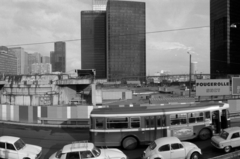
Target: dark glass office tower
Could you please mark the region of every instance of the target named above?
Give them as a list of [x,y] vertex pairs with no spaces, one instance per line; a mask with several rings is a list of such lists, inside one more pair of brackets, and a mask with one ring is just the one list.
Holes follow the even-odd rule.
[[137,77],[146,76],[146,39],[145,30],[146,32],[145,23],[145,3],[141,2],[121,1],[109,0],[107,4],[107,77],[109,81],[119,80],[123,78]]
[[106,26],[106,12],[104,11],[82,11],[81,14],[81,68],[84,69],[95,69],[96,71],[96,79],[106,79]]
[[239,63],[240,55],[240,8],[240,0],[210,0],[210,68],[211,78],[222,78],[226,77],[231,74],[240,74],[240,61]]
[[66,71],[66,46],[65,42],[55,42],[54,45],[54,52],[51,52],[50,55],[50,61],[52,65],[52,72],[61,72],[65,73]]

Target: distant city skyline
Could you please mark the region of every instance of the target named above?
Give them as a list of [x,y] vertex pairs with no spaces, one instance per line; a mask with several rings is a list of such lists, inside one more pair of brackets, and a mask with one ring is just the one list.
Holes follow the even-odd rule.
[[[199,72],[210,73],[210,30],[209,26],[210,18],[210,0],[195,1],[189,0],[173,0],[169,1],[149,0],[129,0],[131,1],[146,2],[146,56],[147,74],[157,72],[160,68],[164,70],[170,70],[172,74],[189,73],[189,57],[187,53],[189,51],[193,52],[192,61],[198,61]],[[0,39],[1,46],[14,47],[22,46],[28,52],[40,52],[44,56],[54,49],[54,42],[59,41],[63,41],[67,42],[66,69],[67,72],[72,70],[81,68],[81,59],[80,24],[80,12],[84,10],[93,10],[92,1],[86,0],[72,0],[70,4],[65,0],[43,2],[39,0],[33,1],[29,0],[21,1],[12,1],[2,0],[0,8],[0,23],[5,25],[0,26],[0,35],[5,38]],[[193,28],[200,27],[196,29],[177,30],[184,28]],[[29,44],[25,45],[12,46],[18,44]]]

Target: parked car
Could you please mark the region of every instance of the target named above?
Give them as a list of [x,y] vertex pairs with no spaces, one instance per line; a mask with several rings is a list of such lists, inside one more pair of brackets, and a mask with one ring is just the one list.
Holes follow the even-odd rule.
[[0,158],[15,159],[38,159],[41,157],[42,153],[42,147],[34,145],[29,144],[25,144],[23,140],[18,137],[8,136],[1,136],[0,139]]
[[51,155],[49,159],[81,159],[89,158],[100,159],[112,158],[117,159],[127,159],[127,157],[123,152],[119,150],[114,148],[104,149],[100,149],[95,147],[93,143],[90,143],[86,141],[78,141],[70,144],[66,145],[60,150]]
[[221,135],[213,136],[211,139],[211,144],[218,149],[223,149],[225,153],[226,153],[230,152],[232,148],[239,147],[240,145],[240,127],[231,127],[223,130],[220,134]]
[[144,152],[142,158],[143,159],[167,159],[183,158],[186,159],[199,159],[202,153],[201,154],[201,149],[198,148],[195,144],[188,142],[182,142],[176,137],[163,137],[158,139],[157,139],[151,143],[148,147]]

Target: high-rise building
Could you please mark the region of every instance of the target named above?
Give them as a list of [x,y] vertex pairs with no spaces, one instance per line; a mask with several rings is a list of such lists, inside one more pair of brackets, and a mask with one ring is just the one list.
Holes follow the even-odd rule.
[[55,72],[66,72],[66,46],[65,42],[61,42],[62,41],[58,42],[55,42],[54,45],[54,52],[51,52],[50,55],[50,60],[52,67],[52,71]]
[[41,63],[41,54],[36,52],[37,53],[29,54],[28,55],[28,68],[29,74],[32,74],[32,64],[37,63]]
[[50,63],[50,57],[48,56],[42,56],[41,59],[41,63]]
[[[116,1],[112,0],[108,0],[107,5],[106,12],[102,11],[96,11],[97,9],[93,11],[81,11],[81,55],[82,69],[96,69],[96,78],[107,78],[109,81],[116,80],[127,77],[142,77],[146,76],[146,37],[145,33],[146,29],[145,18],[145,2]],[[93,4],[98,4],[100,5],[106,3],[106,0],[97,0]]]
[[4,46],[0,46],[0,75],[5,74],[11,74],[16,75],[17,73],[17,57],[15,55],[11,54],[8,53],[8,48]]
[[101,11],[106,11],[107,1],[109,0],[94,0],[92,1],[93,5],[93,10],[99,10],[97,11],[103,10]]
[[31,72],[33,73],[31,74],[47,74],[52,72],[52,67],[50,63],[33,63],[31,68],[32,68]]
[[106,12],[104,11],[82,11],[81,14],[81,68],[84,69],[95,69],[96,71],[96,78],[99,79],[106,79],[106,26]]
[[13,47],[15,48],[10,48],[9,47],[8,52],[11,54],[15,55],[17,58],[17,74],[28,74],[28,55],[24,50],[23,48],[19,47]]
[[240,0],[210,0],[210,68],[211,78],[218,78],[225,77],[230,74],[240,74],[239,66],[240,66],[239,60],[240,56],[239,52],[240,52],[240,9],[239,11],[240,4]]
[[146,76],[146,38],[145,31],[146,33],[145,14],[145,3],[141,2],[121,1],[109,0],[107,4],[107,65],[107,76],[108,80],[113,80],[120,79],[124,77],[141,77]]

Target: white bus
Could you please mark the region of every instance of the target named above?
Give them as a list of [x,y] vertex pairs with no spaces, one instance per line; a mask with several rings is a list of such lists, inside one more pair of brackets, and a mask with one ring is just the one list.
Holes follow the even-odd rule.
[[212,135],[220,132],[220,130],[230,126],[229,110],[229,104],[225,103],[196,103],[192,104],[185,104],[157,106],[153,105],[146,106],[101,108],[93,109],[90,115],[91,121],[91,126],[90,130],[92,142],[97,146],[121,146],[125,149],[133,149],[142,144],[148,144],[152,141],[160,137],[175,136],[182,140],[197,138],[204,140],[209,139]]

